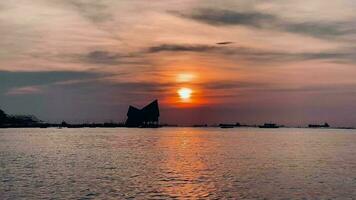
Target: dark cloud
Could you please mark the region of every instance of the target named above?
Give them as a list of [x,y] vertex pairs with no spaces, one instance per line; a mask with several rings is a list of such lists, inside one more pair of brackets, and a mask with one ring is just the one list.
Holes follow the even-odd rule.
[[303,59],[310,60],[316,60],[314,59],[321,60],[328,60],[337,62],[356,63],[356,51],[351,49],[347,50],[344,50],[334,51],[315,53],[302,53],[298,55],[299,54],[295,55]]
[[119,82],[117,83],[112,83],[111,86],[112,86],[116,89],[121,89],[132,95],[142,94],[143,95],[155,93],[158,93],[166,91],[169,88],[173,86],[173,84],[168,84],[153,82]]
[[252,82],[242,81],[216,81],[214,82],[204,83],[199,86],[207,89],[218,90],[240,89],[249,89],[267,86],[268,85],[267,83],[263,83],[256,81]]
[[345,93],[352,94],[356,92],[355,90],[356,84],[338,84],[332,83],[334,84],[323,84],[313,85],[298,87],[291,87],[293,86],[287,87],[276,86],[273,88],[268,88],[264,89],[264,91],[269,92],[291,92],[296,93],[294,92],[307,93]]
[[353,27],[352,23],[350,22],[331,22],[333,23],[322,22],[316,23],[318,22],[311,22],[291,23],[285,22],[280,24],[279,28],[283,29],[289,32],[296,33],[298,33],[308,35],[316,37],[327,37],[329,38],[335,36],[342,36],[356,33],[356,31]]
[[285,54],[285,58],[286,57],[290,60],[297,60],[295,61],[302,60],[325,60],[336,63],[347,63],[356,64],[356,51],[352,49],[343,49],[341,50],[337,50],[321,52],[309,53],[295,53]]
[[96,77],[99,75],[88,72],[16,72],[0,71],[0,88],[19,87],[27,86],[32,85],[45,85],[61,81],[76,80],[92,78]]
[[148,61],[144,59],[144,55],[140,52],[129,53],[125,54],[115,52],[100,50],[96,50],[83,54],[76,54],[68,56],[73,60],[76,60],[82,62],[93,64],[115,65],[125,64],[126,65],[149,65],[149,61]]
[[[4,107],[13,113],[23,114],[26,113],[31,113],[37,115],[43,114],[46,112],[40,112],[43,105],[43,100],[48,97],[46,92],[52,92],[55,83],[63,81],[76,80],[83,80],[93,78],[98,76],[98,75],[86,72],[14,72],[0,71],[0,91],[1,107]],[[54,99],[59,99],[63,98],[64,94],[53,92],[54,95],[47,100],[51,103]],[[36,95],[29,95],[31,94],[38,94]],[[51,98],[54,96],[56,96],[55,98]]]
[[118,62],[118,60],[121,56],[120,54],[116,53],[114,53],[106,51],[92,51],[87,54],[86,57],[85,57],[88,62],[96,64],[113,64]]
[[[160,83],[152,81],[153,82],[141,81],[139,82],[120,80],[120,75],[107,75],[90,79],[86,79],[82,81],[75,81],[66,83],[66,82],[58,84],[52,86],[70,89],[80,88],[84,88],[88,89],[90,88],[95,89],[99,88],[104,90],[102,91],[112,91],[114,90],[118,92],[117,94],[120,95],[127,94],[125,95],[132,94],[147,94],[165,91],[169,88],[174,86],[174,83]],[[113,92],[109,94],[114,94]]]
[[[356,64],[356,49],[351,48],[347,49],[338,49],[326,51],[318,52],[297,52],[297,53],[282,51],[268,50],[245,47],[231,47],[223,45],[217,45],[217,46],[198,44],[193,45],[179,44],[161,44],[161,45],[150,47],[144,52],[148,53],[169,52],[186,52],[184,51],[203,53],[211,53],[220,54],[243,61],[255,63],[265,63],[263,64],[282,62],[290,62],[310,60],[326,60],[331,62],[340,63],[351,63]],[[229,43],[228,41],[223,43]]]
[[225,42],[221,42],[215,43],[218,45],[227,45],[235,43],[233,42],[227,41]]
[[244,25],[256,27],[261,27],[266,24],[274,22],[277,18],[275,16],[268,14],[264,14],[257,12],[240,12],[227,10],[209,9],[199,9],[190,14],[175,13],[183,17],[187,17],[195,20],[214,25]]
[[164,51],[177,51],[175,52],[182,51],[201,52],[205,52],[213,50],[217,48],[217,46],[208,45],[196,44],[198,45],[180,44],[161,44],[161,45],[149,47],[147,51],[149,53],[156,53]]
[[87,19],[94,23],[99,23],[111,20],[113,17],[111,13],[107,10],[108,8],[106,4],[105,4],[101,1],[94,1],[90,0],[82,1],[74,0],[70,0],[67,2],[74,7],[78,12],[80,14]]
[[255,28],[264,29],[269,29],[288,32],[316,37],[325,38],[332,38],[336,36],[342,36],[356,33],[356,31],[354,27],[354,23],[350,22],[311,22],[296,22],[288,21],[279,17],[275,15],[265,13],[257,12],[244,12],[228,10],[214,9],[198,9],[193,12],[188,14],[173,12],[177,15],[183,17],[188,18],[212,25],[221,26],[225,26],[240,25],[247,26]]
[[265,50],[252,48],[242,47],[237,47],[235,48],[223,48],[219,49],[220,53],[231,57],[235,57],[237,59],[249,62],[259,63],[263,63],[267,64],[269,63],[284,62],[292,62],[310,60],[326,60],[331,62],[340,63],[351,63],[356,64],[356,49],[339,49],[320,52],[305,52],[297,53],[282,51]]

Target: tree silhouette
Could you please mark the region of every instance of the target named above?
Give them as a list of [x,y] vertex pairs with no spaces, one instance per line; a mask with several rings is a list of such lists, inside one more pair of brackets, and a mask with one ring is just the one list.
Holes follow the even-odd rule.
[[4,124],[6,122],[7,118],[8,118],[6,113],[2,110],[0,108],[0,124]]

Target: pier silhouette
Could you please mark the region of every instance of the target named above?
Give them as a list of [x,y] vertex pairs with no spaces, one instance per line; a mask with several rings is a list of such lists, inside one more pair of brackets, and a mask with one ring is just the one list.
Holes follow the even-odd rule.
[[155,100],[143,108],[139,109],[135,107],[130,105],[127,114],[127,119],[125,123],[126,128],[127,127],[139,127],[143,128],[148,127],[150,128],[159,127],[159,118],[160,114],[159,111],[158,100]]

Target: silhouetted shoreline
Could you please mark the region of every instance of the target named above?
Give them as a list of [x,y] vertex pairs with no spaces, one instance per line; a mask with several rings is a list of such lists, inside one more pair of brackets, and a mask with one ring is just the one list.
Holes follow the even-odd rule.
[[[47,123],[40,120],[32,115],[9,115],[0,109],[0,128],[150,128],[173,127],[179,127],[202,128],[300,128],[323,129],[355,129],[355,127],[331,127],[328,123],[320,124],[310,124],[306,126],[289,126],[279,125],[272,123],[265,123],[262,125],[258,125],[240,124],[239,122],[233,123],[223,123],[210,125],[206,124],[197,124],[189,126],[182,126],[175,124],[169,124],[165,123],[161,124],[158,123],[158,105],[156,101],[152,102],[154,103],[149,104],[148,108],[152,109],[154,112],[153,122],[146,123],[145,121],[139,122],[138,124],[132,125],[133,124],[128,125],[128,121],[119,123],[115,122],[95,123],[80,123],[74,124],[68,123],[64,121],[61,123]],[[145,109],[142,110],[145,111]]]
[[[3,128],[237,128],[235,129],[244,128],[269,129],[270,128],[257,127],[259,126],[253,125],[249,125],[237,127],[225,126],[221,126],[211,125],[206,126],[184,125],[159,125],[152,127],[128,127],[126,126],[122,123],[95,123],[73,124],[68,124],[64,126],[60,124],[52,123],[41,123],[39,124],[24,125],[16,124],[10,124],[0,125],[0,129]],[[292,128],[313,129],[355,129],[355,127],[339,127],[317,128],[312,128],[305,126],[285,126],[283,127],[278,127],[281,128]]]
[[[35,124],[4,124],[0,125],[0,129],[3,128],[60,128],[58,129],[65,128],[237,128],[235,129],[244,128],[269,129],[272,129],[268,127],[264,127],[264,125],[250,125],[236,126],[222,125],[224,126],[216,125],[208,125],[204,126],[190,125],[175,125],[165,124],[157,125],[153,127],[128,127],[123,123],[94,123],[72,124],[66,123],[65,125],[61,123],[39,123]],[[355,127],[313,127],[313,128],[306,126],[280,126],[277,128],[290,128],[313,129],[355,129]]]

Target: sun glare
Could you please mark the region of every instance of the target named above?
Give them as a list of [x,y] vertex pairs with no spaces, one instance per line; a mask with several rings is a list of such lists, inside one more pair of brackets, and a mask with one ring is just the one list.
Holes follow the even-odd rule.
[[182,74],[178,74],[177,77],[177,82],[188,82],[192,81],[195,77],[195,75],[190,73],[180,73]]
[[190,100],[192,92],[194,92],[189,88],[180,88],[177,92],[179,96],[182,101],[186,101]]

